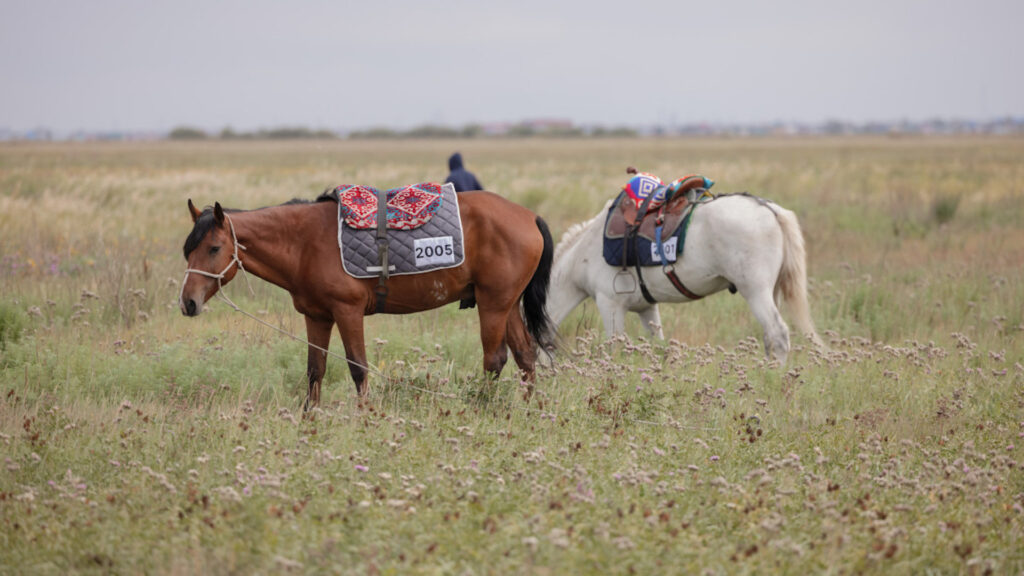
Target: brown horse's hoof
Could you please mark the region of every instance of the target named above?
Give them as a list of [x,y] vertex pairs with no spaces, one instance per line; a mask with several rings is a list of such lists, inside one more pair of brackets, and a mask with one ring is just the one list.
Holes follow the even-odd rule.
[[528,403],[533,398],[535,387],[533,384],[529,384],[525,389],[523,393],[523,400]]
[[629,165],[626,169],[626,173],[629,174],[634,175],[638,173],[638,170],[634,167]]
[[319,403],[319,400],[313,400],[308,394],[303,404],[303,418],[306,418],[309,413],[318,407]]

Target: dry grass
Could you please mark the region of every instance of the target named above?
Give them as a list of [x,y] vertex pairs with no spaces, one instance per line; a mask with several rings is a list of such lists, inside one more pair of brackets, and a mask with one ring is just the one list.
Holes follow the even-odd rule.
[[[927,572],[1014,573],[1024,570],[1024,481],[1020,471],[1024,433],[1024,295],[1020,290],[1024,257],[1024,140],[966,139],[662,140],[266,143],[0,146],[0,447],[0,571],[16,573],[116,572],[605,573]],[[487,186],[542,213],[557,237],[574,222],[591,217],[623,182],[628,163],[669,177],[700,171],[725,191],[749,190],[796,210],[807,236],[813,317],[831,345],[828,353],[799,346],[785,368],[765,365],[756,325],[740,298],[724,296],[662,310],[668,342],[602,341],[594,305],[585,305],[561,327],[569,349],[540,380],[534,402],[524,403],[511,369],[497,382],[481,381],[476,317],[450,307],[413,316],[372,318],[366,324],[372,362],[388,376],[371,378],[372,408],[358,409],[344,366],[330,361],[323,409],[306,422],[299,417],[306,357],[302,347],[218,305],[199,320],[182,319],[174,302],[183,266],[181,243],[189,230],[184,199],[247,208],[314,196],[332,183],[354,182],[388,186],[444,177],[446,156],[456,147]],[[255,297],[232,285],[232,297],[274,324],[299,332],[303,323],[281,291],[257,281]]]

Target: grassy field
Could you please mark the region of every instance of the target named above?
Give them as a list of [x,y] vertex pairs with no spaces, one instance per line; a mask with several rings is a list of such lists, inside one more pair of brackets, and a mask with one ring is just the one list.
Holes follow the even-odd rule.
[[[0,573],[642,573],[1022,573],[1024,564],[1024,139],[548,140],[427,142],[64,144],[0,145]],[[756,324],[740,297],[721,295],[691,305],[662,307],[667,342],[645,340],[635,317],[628,327],[633,338],[606,342],[593,303],[585,304],[561,326],[566,348],[538,380],[538,394],[527,404],[511,366],[497,382],[483,381],[476,314],[451,306],[417,315],[367,319],[371,363],[370,408],[359,408],[345,366],[329,361],[322,409],[302,420],[306,348],[216,302],[198,319],[183,318],[175,302],[184,268],[181,246],[191,226],[185,200],[248,209],[314,195],[341,182],[390,186],[445,178],[446,157],[457,148],[487,187],[544,215],[557,238],[573,223],[592,217],[624,182],[628,163],[670,179],[696,171],[716,180],[716,192],[751,191],[796,211],[807,239],[812,316],[831,349],[817,351],[799,337],[786,367],[766,366]],[[239,281],[226,289],[241,306],[286,331],[304,332],[287,294],[256,279],[252,296]]]

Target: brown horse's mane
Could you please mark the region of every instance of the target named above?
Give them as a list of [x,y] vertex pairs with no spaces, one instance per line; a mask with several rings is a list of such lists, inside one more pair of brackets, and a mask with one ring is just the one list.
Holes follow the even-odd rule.
[[336,203],[339,203],[338,195],[335,188],[331,187],[326,190],[322,193],[316,198],[315,202],[319,202],[332,201]]
[[[196,220],[192,231],[186,239],[183,248],[184,255],[187,260],[190,253],[197,248],[205,236],[215,225],[215,220],[213,214],[214,210],[213,206],[206,206]],[[293,198],[277,206],[301,205],[327,201],[337,201],[336,195],[332,196],[333,189],[320,195],[314,201],[298,198]],[[275,206],[269,206],[250,210],[223,208],[224,213],[232,213],[247,212],[266,209]]]
[[[184,255],[187,260],[190,253],[196,249],[202,241],[206,234],[215,227],[214,208],[211,206],[205,206],[199,217],[195,220],[194,227],[186,239],[183,248]],[[231,209],[224,209],[224,213],[230,213],[239,212],[239,210]]]

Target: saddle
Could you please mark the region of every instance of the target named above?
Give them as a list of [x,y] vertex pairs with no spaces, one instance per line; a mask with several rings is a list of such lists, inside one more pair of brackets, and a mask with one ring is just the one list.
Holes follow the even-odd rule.
[[656,240],[658,226],[662,226],[661,237],[666,238],[673,236],[678,229],[686,214],[686,207],[696,199],[698,189],[705,191],[715,183],[700,175],[690,175],[676,180],[668,186],[660,185],[642,196],[635,193],[634,181],[651,175],[643,174],[634,178],[624,188],[615,208],[610,213],[606,224],[605,233],[606,238],[623,238],[631,228],[637,228],[637,235],[652,241]]
[[628,281],[619,286],[619,278],[630,278],[627,267],[633,265],[641,292],[647,303],[656,303],[643,278],[642,267],[660,265],[667,278],[678,291],[693,301],[704,297],[689,290],[675,274],[674,264],[683,247],[689,220],[698,203],[713,198],[708,190],[715,182],[702,176],[692,175],[677,179],[666,187],[656,176],[638,172],[630,166],[626,172],[635,175],[622,190],[606,216],[603,244],[603,258],[609,265],[622,267],[616,277],[615,292],[628,292],[635,290],[636,282],[631,283],[632,288],[626,288]]
[[378,219],[378,206],[383,198],[386,205],[386,228],[393,230],[410,230],[418,228],[429,222],[440,209],[442,204],[441,185],[427,182],[391,189],[383,192],[372,187],[360,185],[340,185],[333,191],[337,194],[340,212],[346,226],[358,230],[377,229],[379,224]]

